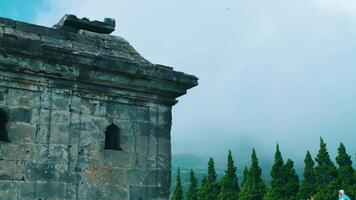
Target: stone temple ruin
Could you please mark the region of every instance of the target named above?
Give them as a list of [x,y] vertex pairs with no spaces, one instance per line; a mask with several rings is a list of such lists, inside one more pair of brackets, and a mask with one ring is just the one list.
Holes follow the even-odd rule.
[[153,64],[142,57],[121,37],[109,35],[115,28],[115,20],[107,19],[102,22],[79,19],[73,15],[66,15],[58,24],[51,28],[0,18],[0,200],[50,199],[87,200],[96,199],[125,200],[168,199],[170,186],[171,152],[170,132],[171,126],[171,108],[177,102],[176,98],[185,94],[187,90],[197,85],[197,77],[175,71],[170,67]]

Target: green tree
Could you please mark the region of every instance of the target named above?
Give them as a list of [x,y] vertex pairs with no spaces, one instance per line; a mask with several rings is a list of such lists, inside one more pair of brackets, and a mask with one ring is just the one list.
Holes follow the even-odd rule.
[[338,149],[338,154],[336,158],[336,161],[339,166],[338,171],[338,181],[337,181],[340,186],[339,188],[341,188],[348,192],[349,195],[353,197],[356,195],[354,192],[353,194],[352,188],[353,186],[356,182],[354,175],[354,170],[352,166],[351,156],[347,154],[345,146],[341,142],[340,145]]
[[196,178],[193,170],[191,170],[190,173],[190,178],[189,176],[190,182],[190,183],[186,198],[188,200],[198,200],[198,191],[197,180]]
[[239,200],[262,200],[265,192],[265,185],[261,177],[262,171],[260,167],[259,166],[257,156],[255,150],[256,149],[253,149],[251,157],[252,162],[249,170],[248,171],[246,167],[244,171],[244,176],[246,176],[246,180],[242,187],[242,190],[239,196]]
[[284,187],[285,185],[285,181],[287,178],[286,176],[284,163],[281,152],[280,151],[279,146],[277,143],[274,159],[274,163],[272,167],[271,174],[270,174],[272,179],[271,182],[270,187],[267,192],[265,196],[265,200],[280,200],[284,199],[285,195]]
[[231,151],[229,151],[227,159],[227,168],[223,177],[222,176],[221,185],[221,190],[218,196],[218,200],[236,200],[238,197],[239,188],[237,175],[236,174],[236,167],[233,160],[231,153]]
[[181,180],[180,172],[180,168],[178,168],[176,183],[175,189],[172,197],[172,200],[183,200],[183,190]]
[[289,200],[296,200],[297,198],[297,194],[299,190],[299,179],[295,171],[294,166],[294,162],[290,159],[288,159],[285,165],[285,173],[286,173],[285,177],[286,177],[284,188],[284,192],[285,196],[284,199]]
[[207,178],[204,174],[204,178],[203,176],[200,187],[198,193],[198,200],[202,200],[206,199],[206,193],[208,181],[207,182]]
[[199,194],[200,200],[216,200],[219,193],[219,186],[216,179],[217,179],[216,170],[215,172],[214,162],[213,158],[209,158],[208,165],[208,175],[207,173],[206,183],[203,185],[202,186],[200,196]]
[[304,179],[302,180],[300,189],[298,193],[298,199],[310,199],[315,193],[316,195],[316,180],[314,168],[314,164],[315,164],[309,151],[307,151],[306,156],[304,160],[305,166],[303,175]]
[[337,181],[337,170],[334,164],[331,160],[329,154],[327,150],[327,146],[323,139],[321,137],[320,139],[320,148],[316,158],[315,159],[317,163],[317,165],[315,168],[316,178],[317,188],[318,190],[316,196],[315,194],[315,199],[318,200],[334,200],[339,188]]
[[243,171],[243,178],[241,184],[241,189],[243,187],[247,180],[249,171],[248,172],[248,168],[246,165]]

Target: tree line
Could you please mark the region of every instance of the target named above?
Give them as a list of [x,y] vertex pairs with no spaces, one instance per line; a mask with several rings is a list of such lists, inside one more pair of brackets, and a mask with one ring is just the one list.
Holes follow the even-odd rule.
[[213,158],[209,158],[207,174],[202,178],[200,186],[192,168],[189,177],[190,181],[188,190],[183,192],[180,170],[178,167],[176,183],[172,198],[172,200],[334,200],[338,198],[338,190],[344,189],[351,199],[355,200],[356,192],[356,172],[352,165],[351,157],[347,152],[345,147],[342,142],[338,148],[338,154],[336,158],[337,167],[331,159],[328,152],[326,143],[320,137],[320,149],[314,160],[308,150],[304,160],[305,165],[302,180],[300,180],[294,169],[294,162],[290,159],[284,161],[278,144],[277,143],[272,169],[270,173],[271,179],[270,186],[267,187],[262,178],[262,171],[260,167],[255,149],[252,150],[251,159],[251,165],[244,168],[243,177],[240,184],[236,173],[237,168],[232,157],[231,151],[228,152],[227,161],[227,167],[221,180],[217,180],[217,175],[215,170]]

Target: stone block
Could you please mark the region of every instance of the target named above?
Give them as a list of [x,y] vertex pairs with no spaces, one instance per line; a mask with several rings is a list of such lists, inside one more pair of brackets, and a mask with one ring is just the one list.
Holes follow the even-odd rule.
[[135,137],[134,135],[120,135],[120,146],[122,150],[122,151],[130,153],[135,153],[135,148],[136,144]]
[[69,108],[70,106],[70,111],[73,112],[80,113],[81,111],[81,97],[73,95],[72,95],[70,99],[70,103]]
[[135,126],[134,125],[134,121],[130,120],[120,119],[115,119],[114,118],[113,123],[119,127],[120,135],[133,135],[134,133]]
[[158,137],[158,141],[157,150],[158,150],[157,154],[160,155],[170,155],[171,153],[171,143],[170,139],[169,139]]
[[8,126],[8,137],[11,142],[11,143],[18,144],[25,144],[32,143],[33,140],[35,140],[36,128],[36,126],[28,124],[20,123],[8,123],[7,128]]
[[50,126],[48,125],[37,125],[36,128],[36,138],[35,142],[39,144],[47,144],[49,143],[49,139],[50,135],[49,134],[50,130]]
[[8,93],[8,89],[4,87],[0,87],[0,105],[5,105],[6,103],[6,98]]
[[157,154],[158,148],[157,150],[158,146],[158,138],[154,136],[151,135],[149,138],[149,142],[148,155],[151,156],[156,156]]
[[135,125],[135,135],[149,136],[150,134],[151,125],[148,123],[140,122],[136,122]]
[[24,161],[14,161],[4,160],[0,160],[0,180],[22,180],[24,176]]
[[36,144],[32,144],[31,147],[30,151],[28,155],[28,162],[36,163],[40,164],[41,162],[42,164],[46,162],[48,157],[49,151],[49,145]]
[[19,188],[19,182],[9,181],[0,181],[0,194],[1,200],[13,200],[17,199],[18,192]]
[[50,132],[49,143],[52,144],[62,144],[67,145],[69,142],[69,126],[65,124],[51,124],[50,128]]
[[83,114],[101,116],[105,116],[107,111],[106,111],[107,109],[106,102],[101,102],[103,101],[89,99],[83,98],[81,98],[81,103],[80,112]]
[[144,106],[136,106],[136,119],[134,120],[144,122],[148,122],[150,121],[150,117],[149,108]]
[[172,122],[172,116],[171,107],[167,106],[158,106],[158,125],[169,124],[173,123]]
[[147,181],[148,179],[147,185],[150,186],[165,187],[170,188],[171,182],[171,172],[170,170],[166,170],[155,169],[153,170],[149,170],[148,173]]
[[129,200],[153,200],[160,197],[159,192],[157,187],[143,186],[130,186],[129,189]]
[[51,123],[66,125],[68,126],[70,121],[70,113],[68,111],[64,111],[54,110],[51,112]]
[[128,189],[127,187],[117,186],[99,186],[91,184],[83,184],[85,185],[80,185],[80,187],[79,191],[80,191],[79,195],[81,199],[90,200],[96,200],[100,199],[105,200],[124,200],[128,199]]
[[64,200],[65,196],[65,185],[64,183],[54,182],[43,183],[39,183],[21,182],[19,188],[20,192],[19,193],[19,199],[36,199],[57,200]]
[[123,119],[132,120],[137,119],[136,116],[136,111],[135,106],[126,104],[110,102],[107,102],[107,106],[106,111],[107,109],[107,115],[110,117],[118,118]]
[[131,167],[137,169],[146,169],[148,166],[148,157],[146,155],[134,154],[130,154],[132,155],[131,158]]
[[89,115],[86,115],[82,116],[82,122],[83,126],[82,129],[87,130],[93,131],[92,130],[96,131],[100,131],[104,133],[106,129],[106,127],[110,125],[110,123],[108,119],[104,117],[101,117]]
[[111,168],[106,166],[100,165],[96,166],[96,165],[89,167],[87,171],[86,172],[86,178],[85,178],[87,183],[93,184],[101,186],[123,186],[128,183],[127,182],[126,175],[126,171],[123,169]]
[[18,161],[22,161],[26,160],[30,147],[31,149],[30,145],[18,144],[8,143],[3,142],[1,143],[0,144],[0,160]]
[[158,109],[157,105],[152,105],[154,106],[149,106],[149,123],[152,125],[157,125],[158,115]]
[[166,124],[156,127],[157,135],[155,135],[159,138],[163,138],[168,139],[170,140],[171,136],[171,124]]
[[170,169],[171,167],[171,155],[169,154],[165,155],[157,155],[155,159],[155,161],[156,159],[155,168],[160,169]]
[[40,98],[40,94],[39,92],[35,92],[28,90],[10,89],[9,91],[8,89],[7,100],[7,104],[10,106],[18,106],[20,105],[24,107],[34,108],[38,108],[39,106]]
[[49,109],[51,105],[52,98],[52,94],[51,93],[47,91],[43,91],[41,94],[40,108],[45,109]]
[[9,117],[9,122],[17,122],[30,123],[32,118],[32,109],[19,107],[15,107],[17,108],[13,108],[9,109],[8,115]]
[[[66,145],[49,145],[49,148],[47,161],[50,163],[55,163],[56,165],[60,165],[67,166],[68,162],[69,162],[68,153],[68,146]],[[65,170],[67,170],[66,168]]]
[[101,157],[100,158],[99,162],[104,164],[102,165],[109,166],[119,168],[129,168],[130,166],[130,154],[126,152],[117,150],[105,150],[107,149],[103,150],[103,156]]
[[149,153],[149,137],[147,136],[137,135],[136,138],[136,153],[146,155]]
[[146,171],[142,169],[131,169],[127,171],[127,179],[126,177],[127,184],[132,185],[142,185],[140,186],[146,185],[148,175],[147,171]]
[[38,114],[38,119],[39,117],[38,123],[35,124],[39,125],[50,125],[51,121],[51,113],[52,111],[48,109],[40,109],[39,113]]
[[55,174],[55,165],[52,163],[43,163],[39,164],[37,163],[33,163],[29,162],[31,163],[27,163],[25,171],[25,180],[32,182],[41,181],[53,181],[56,179]]
[[65,111],[69,111],[69,96],[65,95],[58,94],[54,94],[53,96],[52,94],[52,106],[51,108],[56,110]]

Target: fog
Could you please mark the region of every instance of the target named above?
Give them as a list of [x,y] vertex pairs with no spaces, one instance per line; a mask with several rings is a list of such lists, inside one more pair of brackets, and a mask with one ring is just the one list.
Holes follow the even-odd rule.
[[187,95],[179,98],[179,103],[173,108],[172,153],[179,154],[186,153],[223,159],[230,148],[236,160],[248,160],[250,150],[255,147],[260,158],[272,160],[276,142],[280,144],[283,155],[301,163],[306,151],[311,150],[314,157],[317,152],[320,137],[324,138],[333,157],[339,144],[344,142],[355,163],[356,141],[356,43],[356,5],[355,1],[311,0],[290,1],[278,0],[178,0],[126,0],[68,0],[56,1],[52,0],[35,9],[33,22],[48,26],[55,24],[65,13],[71,13],[92,19],[117,18],[117,29],[114,34],[124,36],[141,54],[152,62],[172,66],[177,70],[196,75],[199,79],[199,86],[189,91]]

